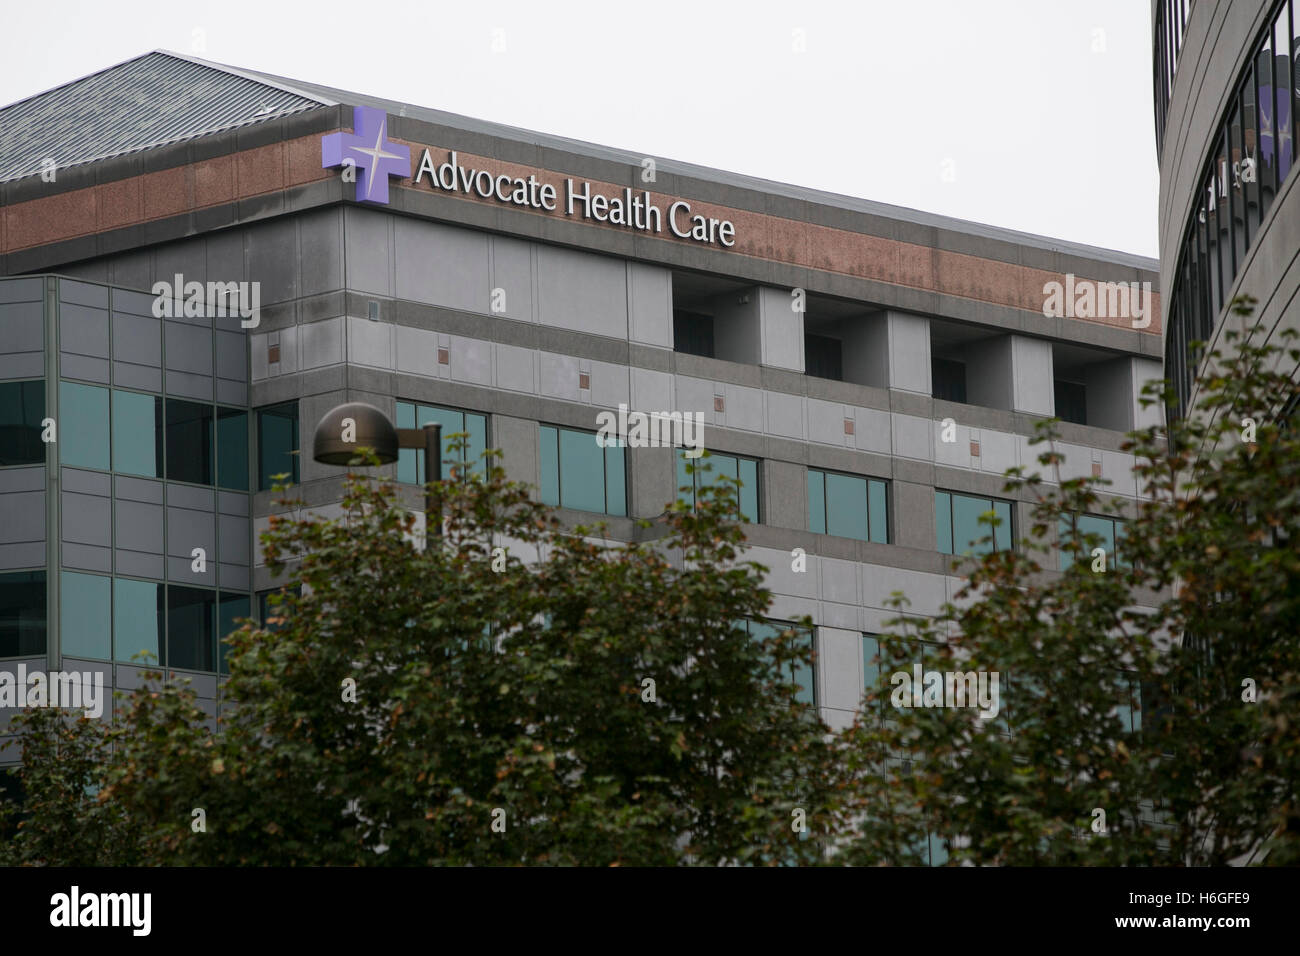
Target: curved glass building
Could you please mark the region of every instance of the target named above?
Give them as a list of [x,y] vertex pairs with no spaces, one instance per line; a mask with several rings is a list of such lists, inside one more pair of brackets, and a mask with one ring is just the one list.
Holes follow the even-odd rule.
[[1165,348],[1166,374],[1177,390],[1177,414],[1184,414],[1196,397],[1193,383],[1204,354],[1219,345],[1229,304],[1236,295],[1251,295],[1258,301],[1256,316],[1273,336],[1284,327],[1296,328],[1300,309],[1295,296],[1300,287],[1300,189],[1296,189],[1296,125],[1300,115],[1300,79],[1293,56],[1300,41],[1300,3],[1295,0],[1235,0],[1231,4],[1170,0],[1153,0],[1155,122],[1161,179],[1159,211],[1162,291],[1168,314]]

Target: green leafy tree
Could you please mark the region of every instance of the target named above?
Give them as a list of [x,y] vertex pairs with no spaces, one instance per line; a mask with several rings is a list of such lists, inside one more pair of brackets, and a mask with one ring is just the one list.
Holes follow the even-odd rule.
[[10,801],[0,800],[0,866],[53,863],[69,866],[134,865],[142,861],[140,844],[120,807],[96,798],[112,756],[107,723],[86,717],[74,717],[56,708],[32,708],[13,718],[13,731],[22,735],[24,764],[20,775],[27,795],[22,808]]
[[[969,576],[956,601],[934,619],[903,617],[881,642],[881,683],[844,739],[845,762],[858,784],[846,810],[860,830],[838,847],[841,862],[924,862],[929,846],[942,845],[953,864],[1210,864],[1296,861],[1300,700],[1300,549],[1300,445],[1291,420],[1300,391],[1290,374],[1300,357],[1287,338],[1270,344],[1261,328],[1245,326],[1250,304],[1235,307],[1243,327],[1225,331],[1226,354],[1213,353],[1196,409],[1172,428],[1150,427],[1129,436],[1143,493],[1116,555],[1094,556],[1101,540],[1078,529],[1077,516],[1108,511],[1098,494],[1100,478],[1062,478],[1053,425],[1046,422],[1038,441],[1049,445],[1038,461],[1056,482],[1012,471],[1006,490],[1033,498],[1033,519],[1017,549],[988,553],[962,568]],[[893,675],[909,668],[919,643],[927,646],[926,671],[999,673],[1001,705],[997,718],[981,719],[975,707],[895,707]],[[1063,518],[1072,565],[1058,576],[1052,534]],[[1146,402],[1173,399],[1150,387]]]
[[[598,529],[562,528],[548,509],[489,463],[478,480],[454,474],[438,487],[447,519],[441,542],[417,549],[416,521],[393,485],[351,476],[337,521],[293,511],[273,519],[263,541],[269,566],[297,588],[283,590],[266,628],[249,623],[230,637],[228,696],[239,702],[219,734],[210,734],[189,690],[167,684],[138,692],[112,733],[113,757],[102,761],[97,804],[129,819],[150,862],[191,864],[450,865],[553,864],[632,865],[809,863],[821,854],[816,829],[837,797],[829,732],[811,706],[798,701],[791,668],[811,661],[789,632],[763,642],[748,637],[743,622],[764,616],[769,602],[760,566],[744,561],[731,487],[705,489],[694,509],[679,503],[642,529],[645,543],[607,544]],[[63,862],[57,840],[31,847],[26,858]]]

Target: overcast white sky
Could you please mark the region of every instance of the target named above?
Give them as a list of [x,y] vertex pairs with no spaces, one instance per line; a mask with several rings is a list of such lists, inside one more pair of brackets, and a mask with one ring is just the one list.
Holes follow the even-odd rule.
[[725,3],[702,0],[459,2],[384,0],[333,2],[134,0],[40,4],[6,0],[0,42],[0,104],[6,104],[156,48],[640,152],[1147,256],[1156,256],[1157,170],[1154,147],[1149,0],[863,0]]

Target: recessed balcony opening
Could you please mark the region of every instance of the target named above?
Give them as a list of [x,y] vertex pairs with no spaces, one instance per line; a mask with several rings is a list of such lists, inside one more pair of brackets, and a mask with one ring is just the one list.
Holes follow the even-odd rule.
[[673,341],[675,352],[758,365],[759,345],[759,328],[757,322],[757,297],[752,286],[742,281],[697,273],[674,272],[672,276]]
[[887,327],[884,313],[864,303],[825,296],[807,295],[804,300],[804,370],[810,376],[878,387],[888,387],[888,358]]
[[1056,416],[1065,422],[1121,430],[1129,429],[1135,399],[1132,362],[1129,357],[1099,349],[1057,342],[1052,344],[1053,388]]
[[930,336],[931,396],[936,399],[949,402],[997,407],[1010,407],[1009,398],[1001,393],[1010,375],[1010,356],[998,348],[998,340],[1005,337],[988,329],[935,319],[930,320]]

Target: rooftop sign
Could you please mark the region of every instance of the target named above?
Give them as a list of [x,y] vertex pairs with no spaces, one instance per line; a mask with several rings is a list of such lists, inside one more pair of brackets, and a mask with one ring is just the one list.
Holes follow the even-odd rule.
[[456,151],[448,151],[446,162],[436,165],[428,148],[422,151],[414,182],[418,185],[425,177],[433,188],[475,196],[517,206],[553,212],[561,208],[565,215],[646,232],[661,233],[666,229],[677,238],[730,247],[735,243],[735,227],[733,221],[692,214],[690,204],[684,200],[675,200],[663,210],[654,202],[650,193],[626,187],[612,195],[594,191],[590,182],[565,178],[562,196],[556,185],[538,180],[534,173],[524,177],[465,167],[459,163]]
[[[437,165],[429,149],[424,148],[413,180],[416,186],[426,179],[432,188],[550,213],[561,209],[564,215],[655,234],[667,232],[677,238],[729,248],[735,245],[736,227],[732,221],[692,213],[689,201],[675,200],[662,209],[647,191],[626,187],[612,194],[597,191],[590,182],[566,178],[561,186],[539,180],[534,172],[522,177],[462,166],[455,150],[447,152],[445,161]],[[410,148],[388,141],[386,113],[381,109],[359,106],[354,108],[354,133],[336,132],[321,137],[322,168],[350,167],[360,171],[356,181],[356,201],[378,204],[389,203],[389,176],[408,178],[411,166]]]

